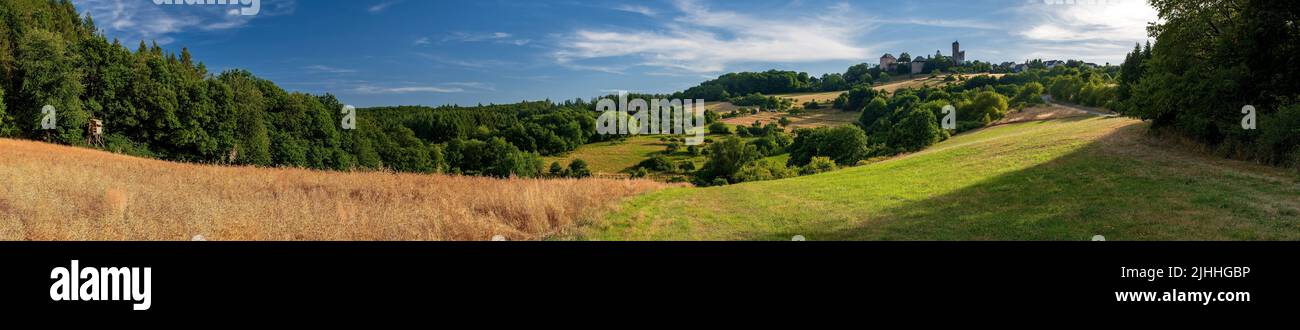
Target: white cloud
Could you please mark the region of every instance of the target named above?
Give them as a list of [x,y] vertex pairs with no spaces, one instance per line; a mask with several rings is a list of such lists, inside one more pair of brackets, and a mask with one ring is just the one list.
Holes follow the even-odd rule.
[[441,43],[456,42],[491,42],[499,44],[506,44],[510,45],[523,46],[531,43],[531,39],[515,38],[512,34],[504,32],[476,33],[462,32],[454,32],[446,35],[441,38]]
[[457,93],[465,91],[461,88],[450,88],[430,86],[417,86],[395,87],[379,87],[368,85],[362,85],[354,89],[354,92],[361,94],[399,94],[422,93]]
[[110,38],[119,38],[126,44],[151,40],[165,45],[174,41],[174,34],[189,31],[216,31],[243,28],[256,18],[282,15],[292,13],[295,7],[295,0],[279,1],[263,4],[261,12],[257,15],[247,16],[238,14],[238,9],[233,9],[228,5],[213,5],[165,6],[157,5],[150,1],[101,0],[72,0],[83,16],[89,14],[94,18],[100,30]]
[[[559,49],[552,54],[558,63],[572,68],[613,72],[620,72],[632,65],[646,66],[698,73],[723,71],[733,64],[751,62],[813,62],[835,60],[866,59],[869,52],[853,40],[871,28],[853,16],[852,8],[844,4],[825,9],[825,13],[807,15],[787,14],[771,17],[760,17],[745,13],[712,9],[692,1],[681,0],[674,4],[681,14],[657,30],[635,30],[579,29],[560,38]],[[636,63],[622,67],[594,64],[588,62],[609,59],[633,59]]]
[[401,2],[400,0],[394,1],[384,1],[368,7],[367,11],[372,14],[377,14],[382,12],[388,9],[388,8]]
[[1015,9],[1012,14],[1024,21],[1020,29],[1010,32],[1014,36],[1023,38],[1013,52],[1020,59],[1077,59],[1097,63],[1108,63],[1117,64],[1123,61],[1124,55],[1133,48],[1134,44],[1144,42],[1148,39],[1146,27],[1151,23],[1159,20],[1156,10],[1143,0],[1100,0],[1096,1],[1078,1],[1074,4],[1046,4],[1040,1],[1034,1]]
[[433,85],[426,85],[406,84],[402,86],[394,87],[383,87],[367,84],[363,84],[353,89],[352,91],[359,94],[367,94],[371,95],[386,94],[412,94],[416,93],[437,94],[463,93],[473,91],[496,91],[495,87],[489,84],[477,82],[450,82]]
[[1157,11],[1143,0],[1111,0],[1069,5],[1064,4],[1048,5],[1041,2],[1035,2],[1020,8],[1030,17],[1037,17],[1041,19],[1019,34],[1031,40],[1058,41],[1083,41],[1096,40],[1134,42],[1147,39],[1146,27],[1148,23],[1157,20]]
[[357,71],[352,69],[348,69],[332,67],[323,65],[312,65],[304,68],[308,70],[319,73],[341,74],[350,73],[356,73]]
[[516,65],[516,63],[505,61],[486,59],[477,59],[467,60],[452,58],[437,54],[420,53],[416,53],[417,56],[430,60],[437,63],[474,69],[493,68],[498,68]]
[[1004,28],[992,23],[977,20],[961,19],[935,19],[910,18],[906,19],[880,19],[872,21],[884,24],[903,24],[927,26],[951,28],[986,29],[993,30]]
[[646,16],[653,17],[657,16],[657,12],[649,7],[642,5],[635,5],[625,4],[613,8],[616,10],[628,12],[641,14]]
[[414,42],[415,45],[427,45],[431,43],[430,39],[427,37],[421,37],[417,39]]

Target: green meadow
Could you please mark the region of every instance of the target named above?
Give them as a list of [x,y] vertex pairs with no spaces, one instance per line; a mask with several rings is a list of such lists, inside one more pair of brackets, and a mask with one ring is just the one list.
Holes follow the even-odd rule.
[[812,176],[705,188],[672,188],[628,199],[616,210],[558,239],[601,240],[789,240],[796,234],[810,240],[1088,240],[1098,234],[1112,240],[1300,240],[1300,178],[1292,171],[1207,156],[1184,150],[1147,135],[1146,123],[1124,118],[1085,117],[990,127],[959,135],[919,153],[905,155],[875,163]]

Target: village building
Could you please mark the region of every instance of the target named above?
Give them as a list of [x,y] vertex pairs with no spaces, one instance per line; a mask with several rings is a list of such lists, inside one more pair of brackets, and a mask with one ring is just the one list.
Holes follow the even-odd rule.
[[911,74],[918,74],[922,73],[927,62],[927,59],[924,57],[915,57],[911,63]]
[[893,72],[894,68],[894,64],[895,64],[897,60],[892,54],[886,53],[880,58],[880,62],[879,67],[883,70],[889,72]]
[[[907,61],[900,62],[898,58],[891,54],[887,53],[880,58],[879,67],[882,71],[893,72],[896,70],[896,65],[910,65],[911,72],[914,74],[922,72],[925,65],[930,59],[925,57],[918,57],[911,59],[910,63]],[[953,64],[958,66],[966,64],[966,52],[961,50],[959,41],[955,41],[952,45],[952,55],[949,57]],[[941,58],[943,56],[940,50],[936,50],[933,58]]]

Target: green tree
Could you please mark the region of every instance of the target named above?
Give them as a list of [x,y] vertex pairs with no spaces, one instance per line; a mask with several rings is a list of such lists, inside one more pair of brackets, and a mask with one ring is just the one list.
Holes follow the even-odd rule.
[[731,183],[737,183],[735,175],[743,167],[751,162],[761,158],[761,156],[755,147],[746,143],[738,137],[729,137],[723,141],[709,145],[709,159],[700,171],[699,175],[702,182],[714,182],[721,179]]
[[548,172],[551,176],[555,177],[559,177],[563,173],[564,169],[562,165],[557,161],[552,163],[549,167],[549,171]]
[[788,166],[799,167],[806,165],[815,157],[827,157],[842,165],[852,165],[867,157],[869,152],[868,139],[864,131],[856,126],[842,126],[833,128],[801,129],[796,132],[796,136],[789,148],[791,157],[788,162]]
[[3,87],[0,87],[0,137],[10,136],[14,135],[17,131],[16,129],[8,125],[9,120],[6,111],[4,101],[4,92]]
[[987,125],[990,121],[1000,119],[1004,117],[1008,109],[1009,105],[1006,97],[992,91],[979,92],[967,107],[958,109],[958,121],[980,121]]
[[591,177],[592,173],[588,165],[584,160],[580,159],[575,159],[569,164],[568,169],[570,175],[576,178],[584,178]]
[[1039,104],[1043,103],[1042,96],[1044,89],[1043,85],[1036,82],[1031,82],[1026,84],[1015,97],[1014,101],[1018,103],[1031,104]]
[[39,29],[35,29],[23,34],[18,44],[17,68],[22,74],[19,99],[25,100],[18,106],[21,110],[15,112],[19,129],[29,132],[36,132],[40,127],[42,116],[39,110],[48,104],[56,109],[57,127],[54,137],[61,142],[71,144],[83,142],[83,133],[89,120],[88,115],[82,108],[82,104],[80,99],[83,89],[80,81],[82,76],[77,64],[78,56],[58,34]]
[[875,97],[864,107],[859,119],[858,123],[861,127],[868,128],[872,126],[879,119],[888,115],[889,113],[889,107],[886,100],[880,97]]
[[942,136],[942,132],[939,127],[936,118],[932,112],[918,107],[907,111],[905,116],[899,121],[889,138],[889,146],[905,152],[918,151],[938,142]]

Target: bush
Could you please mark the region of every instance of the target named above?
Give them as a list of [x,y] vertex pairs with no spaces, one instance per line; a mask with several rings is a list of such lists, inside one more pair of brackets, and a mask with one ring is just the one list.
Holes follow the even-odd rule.
[[584,160],[580,159],[574,159],[569,165],[568,170],[569,176],[576,178],[584,178],[591,177],[592,173],[587,164]]
[[751,182],[772,180],[788,178],[796,176],[796,172],[785,165],[774,161],[756,161],[745,166],[736,174],[735,178],[737,183],[744,182]]
[[813,158],[809,163],[800,169],[800,175],[809,175],[833,171],[838,169],[837,165],[831,158],[818,156]]
[[648,177],[650,173],[644,168],[638,168],[632,172],[631,175],[632,178],[644,178]]
[[562,165],[557,161],[552,163],[549,167],[549,169],[548,173],[552,176],[560,176],[564,173],[564,169]]
[[677,168],[684,172],[692,172],[696,170],[697,169],[695,163],[692,161],[683,161],[678,164]]
[[660,155],[658,155],[642,161],[637,166],[637,168],[660,172],[667,172],[675,170],[672,162],[665,157]]
[[157,156],[153,152],[148,149],[146,145],[134,143],[125,137],[118,134],[108,134],[105,138],[105,142],[106,150],[111,152],[139,157],[152,158]]
[[732,133],[728,125],[722,122],[714,122],[708,126],[708,130],[710,134],[723,135],[727,135]]
[[681,145],[676,142],[672,142],[667,144],[666,148],[665,153],[670,155],[680,151],[680,146]]

